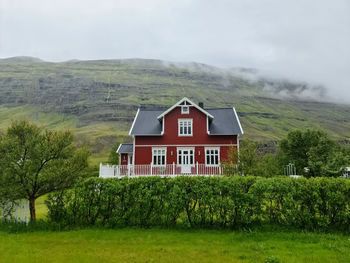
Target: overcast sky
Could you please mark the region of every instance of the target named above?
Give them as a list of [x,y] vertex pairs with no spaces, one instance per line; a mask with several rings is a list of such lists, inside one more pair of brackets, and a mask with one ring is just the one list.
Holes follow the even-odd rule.
[[273,75],[325,85],[333,97],[350,100],[350,0],[226,0],[137,0],[0,0],[0,57],[23,56],[34,56],[50,61],[61,61],[73,59],[151,58],[182,62],[195,61],[223,67],[248,67],[257,68]]

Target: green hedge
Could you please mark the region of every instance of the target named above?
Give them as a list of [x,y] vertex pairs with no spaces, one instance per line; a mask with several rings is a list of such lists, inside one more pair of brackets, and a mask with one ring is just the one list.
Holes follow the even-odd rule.
[[50,195],[47,201],[49,212],[49,219],[54,222],[70,225],[84,226],[88,225],[123,226],[173,226],[180,224],[192,227],[211,228],[209,227],[232,228],[246,227],[256,224],[272,224],[311,229],[331,228],[340,229],[350,229],[350,180],[330,178],[295,179],[283,177],[270,178],[246,177],[237,176],[233,177],[197,177],[181,176],[174,178],[148,177],[116,179],[110,179],[90,178],[76,185],[74,189]]

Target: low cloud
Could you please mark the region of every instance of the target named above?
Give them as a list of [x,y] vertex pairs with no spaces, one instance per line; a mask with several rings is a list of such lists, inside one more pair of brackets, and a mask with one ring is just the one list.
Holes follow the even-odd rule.
[[194,61],[224,68],[241,67],[258,69],[264,75],[309,83],[313,86],[324,86],[330,99],[342,102],[350,102],[350,26],[350,0],[313,0],[293,1],[263,0],[259,1],[247,0],[230,1],[226,0],[217,1],[181,0],[177,1],[163,0],[138,1],[134,0],[78,0],[72,1],[64,0],[58,1],[36,0],[2,0],[0,4],[0,57],[29,55],[52,61],[61,61],[73,59],[152,58],[178,62],[187,62]]

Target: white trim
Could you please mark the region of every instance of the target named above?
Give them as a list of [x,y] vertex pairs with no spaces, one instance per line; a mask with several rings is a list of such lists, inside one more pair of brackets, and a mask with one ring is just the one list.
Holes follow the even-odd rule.
[[120,143],[117,149],[116,153],[120,154],[119,152],[120,146],[121,148],[122,143]]
[[[165,147],[152,147],[152,163],[151,161],[152,165],[152,166],[157,167],[161,167],[166,166],[167,162],[167,148]],[[154,150],[164,150],[165,152],[165,161],[164,159],[165,163],[163,164],[159,164],[161,165],[155,164],[153,163],[154,161]]]
[[139,113],[140,109],[139,107],[138,109],[133,122],[129,132],[129,135],[131,135],[131,132],[134,126]]
[[132,134],[135,136],[162,136],[162,134]]
[[[178,119],[178,136],[181,137],[192,137],[193,135],[193,119],[189,118],[188,119],[186,118],[182,118]],[[180,134],[180,122],[187,122],[190,121],[190,123],[191,133],[185,134]],[[183,133],[184,131],[184,125],[183,127]],[[187,127],[187,133],[188,131],[188,125]]]
[[209,119],[207,115],[207,123],[206,121],[207,129],[207,134],[210,135],[209,126]]
[[136,139],[135,141],[135,136],[133,136],[133,163],[135,166],[135,159],[136,161],[135,154],[136,154],[135,147],[135,143]]
[[239,134],[208,134],[211,136],[234,136]]
[[208,116],[213,119],[214,117],[202,108],[197,105],[187,98],[185,97],[179,101],[172,106],[167,110],[160,115],[159,114],[158,119],[162,118],[163,117],[171,111],[178,106],[182,106],[180,104],[186,101],[190,103],[191,104],[200,111]]
[[[216,167],[220,166],[220,147],[205,147],[204,150],[205,165],[209,167]],[[207,150],[218,150],[218,164],[208,164],[207,161]]]
[[170,144],[166,145],[135,145],[135,147],[194,147],[199,146],[208,147],[212,147],[229,146],[237,146],[237,144]]
[[241,133],[242,134],[244,134],[244,132],[242,128],[241,124],[236,111],[234,107],[233,106],[233,110],[236,117],[237,121],[238,122]]
[[161,135],[164,135],[165,119],[165,117],[164,115],[162,122],[162,128]]

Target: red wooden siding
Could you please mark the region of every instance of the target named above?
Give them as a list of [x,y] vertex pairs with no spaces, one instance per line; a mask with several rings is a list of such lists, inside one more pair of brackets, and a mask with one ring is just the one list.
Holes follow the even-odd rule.
[[[152,161],[152,147],[135,147],[135,155],[136,157],[135,164],[150,164]],[[167,164],[171,164],[173,163],[177,164],[177,147],[175,146],[167,146],[167,156],[166,160]],[[200,164],[205,164],[205,146],[196,146],[194,147],[195,151],[195,163],[197,162]],[[220,159],[221,163],[225,160],[227,160],[229,151],[231,146],[220,146]],[[236,145],[233,147],[237,149]],[[185,146],[180,146],[183,147],[187,147]],[[212,146],[215,147],[215,145]]]
[[[135,136],[135,164],[150,164],[152,161],[152,146],[159,145],[159,146],[166,145],[180,145],[178,146],[167,146],[167,164],[177,163],[177,147],[184,147],[194,145],[209,145],[220,146],[220,157],[220,161],[227,159],[227,156],[230,146],[221,146],[220,145],[237,145],[237,135],[207,135],[207,116],[194,107],[190,107],[190,114],[181,114],[181,107],[177,107],[165,116],[164,131],[163,136]],[[178,136],[178,119],[193,119],[193,136]],[[195,149],[195,162],[201,163],[205,163],[205,159],[204,146],[193,146]]]

